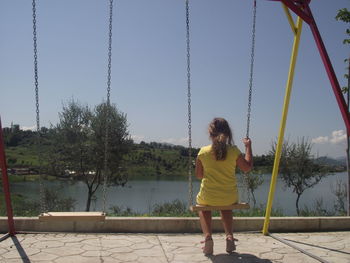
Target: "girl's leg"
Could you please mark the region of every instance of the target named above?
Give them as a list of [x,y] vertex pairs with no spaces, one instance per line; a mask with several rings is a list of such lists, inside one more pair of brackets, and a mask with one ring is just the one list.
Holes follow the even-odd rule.
[[230,210],[222,210],[221,213],[221,217],[223,224],[226,236],[226,251],[229,253],[231,253],[236,250],[235,240],[236,242],[237,240],[233,238],[232,226],[233,220],[232,216],[232,211]]
[[211,228],[212,216],[211,211],[199,211],[200,222],[202,230],[206,240],[210,238],[211,238],[212,234],[212,226]]
[[212,216],[211,211],[200,211],[199,214],[201,226],[203,233],[205,237],[205,240],[200,243],[204,243],[203,252],[206,255],[212,255],[213,253],[213,249],[212,230],[211,226]]
[[233,239],[232,229],[233,219],[232,210],[221,210],[221,217],[223,224],[226,236],[230,239]]

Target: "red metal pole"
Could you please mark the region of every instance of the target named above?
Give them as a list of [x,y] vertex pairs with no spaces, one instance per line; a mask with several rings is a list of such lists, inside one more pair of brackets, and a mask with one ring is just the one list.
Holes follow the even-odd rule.
[[322,60],[324,65],[334,93],[337,102],[343,119],[347,130],[348,138],[350,135],[350,117],[349,112],[338,81],[331,62],[321,36],[318,29],[316,22],[312,14],[309,4],[311,0],[301,0],[297,1],[293,0],[279,0],[309,24],[312,33],[314,38]]
[[[312,19],[309,15],[305,13],[303,9],[301,9],[299,5],[298,7],[293,0],[280,0],[280,1],[296,14],[304,20],[302,21],[304,21],[309,24],[312,20]],[[304,5],[311,1],[304,1],[303,4]]]
[[342,115],[347,130],[347,134],[349,137],[350,127],[350,119],[349,112],[338,81],[331,62],[320,34],[310,8],[309,5],[305,5],[305,10],[311,18],[311,22],[309,24],[310,27],[320,54],[321,58],[323,62],[329,79],[331,83],[332,88]]
[[5,153],[5,149],[4,144],[2,127],[1,122],[1,117],[0,120],[0,166],[2,173],[3,188],[5,196],[5,198],[7,213],[9,232],[10,235],[13,236],[15,235],[14,221],[13,216],[13,212],[11,202],[9,183],[7,172],[6,158]]

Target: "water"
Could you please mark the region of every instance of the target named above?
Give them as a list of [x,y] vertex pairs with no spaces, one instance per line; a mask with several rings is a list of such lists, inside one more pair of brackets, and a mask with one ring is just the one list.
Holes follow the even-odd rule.
[[[187,180],[134,180],[128,182],[125,187],[118,187],[114,186],[108,188],[106,206],[108,208],[116,205],[124,208],[128,207],[137,212],[143,213],[147,213],[151,212],[154,205],[179,199],[187,203],[189,189]],[[330,188],[334,189],[338,179],[345,183],[348,175],[344,172],[331,175],[325,178],[313,188],[306,190],[303,194],[300,200],[300,209],[306,205],[310,208],[312,208],[316,200],[322,198],[324,206],[332,210],[335,197]],[[56,189],[61,186],[60,192],[61,197],[70,197],[76,200],[75,211],[84,211],[85,209],[87,194],[87,186],[82,182],[72,183],[68,181],[55,181],[53,182],[45,182],[45,187],[49,189]],[[296,215],[295,203],[296,199],[296,194],[292,193],[291,189],[283,187],[283,181],[279,180],[277,182],[273,208],[282,208],[284,215]],[[11,193],[19,193],[30,199],[39,199],[39,182],[22,182],[11,184]],[[270,184],[270,174],[263,175],[264,182],[255,192],[257,204],[266,205],[267,199]],[[100,188],[96,195],[99,199],[92,202],[91,211],[101,211],[103,206],[102,201],[102,192]],[[194,178],[193,187],[194,197],[199,189],[200,182]],[[241,199],[244,199],[246,191],[240,188]]]

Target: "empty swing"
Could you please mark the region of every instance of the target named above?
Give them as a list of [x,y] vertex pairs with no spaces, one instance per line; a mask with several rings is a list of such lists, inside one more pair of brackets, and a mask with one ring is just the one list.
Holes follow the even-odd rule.
[[[186,32],[187,54],[187,93],[188,101],[187,105],[188,111],[188,167],[189,189],[189,209],[194,212],[197,211],[209,211],[230,210],[234,210],[249,209],[250,207],[249,203],[242,202],[240,203],[236,203],[226,206],[213,206],[205,205],[193,204],[193,193],[192,172],[193,168],[192,151],[192,143],[191,104],[191,81],[190,58],[190,43],[189,4],[189,0],[186,0]],[[252,32],[251,53],[249,85],[248,102],[247,118],[246,131],[246,138],[249,138],[251,103],[252,97],[253,75],[254,64],[255,44],[256,13],[257,8],[256,4],[256,0],[254,0],[253,5],[253,15]],[[244,174],[244,179],[243,179],[245,187],[248,188],[247,181],[247,174]]]
[[69,221],[84,221],[95,222],[104,221],[106,216],[106,192],[108,177],[107,179],[108,159],[108,147],[109,127],[108,122],[110,102],[111,78],[112,46],[112,29],[113,7],[113,0],[109,0],[109,27],[108,50],[108,60],[107,83],[107,99],[106,103],[107,107],[105,139],[104,151],[103,194],[103,208],[102,212],[49,212],[46,207],[44,195],[44,186],[41,177],[41,173],[40,134],[40,123],[39,102],[38,79],[37,54],[37,44],[36,21],[36,0],[32,0],[33,20],[33,33],[34,55],[34,70],[35,86],[36,108],[36,126],[38,137],[38,151],[40,183],[40,193],[41,213],[38,220],[46,222]]

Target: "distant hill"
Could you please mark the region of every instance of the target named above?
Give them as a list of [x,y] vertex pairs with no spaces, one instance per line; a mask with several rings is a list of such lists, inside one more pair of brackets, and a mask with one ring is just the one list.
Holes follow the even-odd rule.
[[339,158],[336,159],[325,156],[323,156],[315,159],[315,162],[319,164],[328,165],[342,166],[346,166],[346,159],[345,157]]
[[[166,176],[188,176],[188,151],[187,147],[165,143],[150,142],[149,143],[143,142],[132,144],[132,150],[124,158],[122,168],[123,172],[130,177],[143,178],[151,176],[155,176],[158,178]],[[36,148],[36,141],[37,137],[35,132],[29,131],[23,131],[17,127],[13,128],[3,128],[5,138],[7,161],[8,167],[12,169],[17,168],[22,168],[33,169],[39,166]],[[271,173],[274,160],[274,157],[270,155],[256,155],[253,157],[254,167],[253,173]],[[346,170],[346,162],[345,158],[334,159],[326,156],[315,158],[315,162],[320,165],[329,166],[331,171],[338,172]],[[48,156],[50,159],[50,143],[46,142],[41,145],[41,149],[43,156]],[[196,157],[199,149],[195,148],[192,151],[193,161]],[[51,160],[45,160],[44,165],[50,161]],[[49,131],[49,128],[42,132]]]
[[347,166],[345,157],[339,158],[336,159],[325,156],[323,156],[315,159],[315,163],[332,167],[332,170],[336,171],[345,171]]

